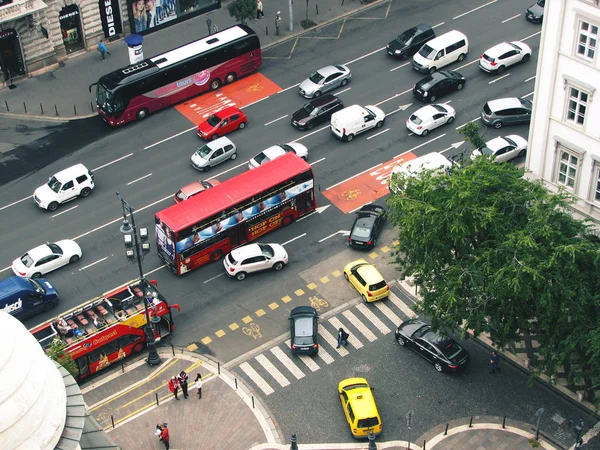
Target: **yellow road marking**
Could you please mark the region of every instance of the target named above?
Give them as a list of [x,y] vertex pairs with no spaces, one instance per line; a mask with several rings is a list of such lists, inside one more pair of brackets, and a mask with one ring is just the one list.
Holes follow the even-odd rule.
[[300,296],[304,295],[305,292],[301,289],[299,289],[293,292],[298,296]]
[[288,303],[293,300],[292,299],[291,297],[286,295],[287,296],[282,297],[281,299],[284,303]]
[[207,345],[211,343],[212,341],[212,339],[208,336],[204,338],[200,341],[205,345]]
[[372,259],[376,259],[379,255],[375,252],[371,252],[369,255],[370,258]]
[[191,344],[185,348],[189,349],[187,350],[193,352],[197,350],[198,348],[198,346],[194,343]]
[[330,281],[328,277],[326,276],[321,278],[320,279],[321,283],[325,284],[329,282]]
[[316,290],[318,286],[314,283],[311,283],[307,285],[308,288],[312,290]]
[[280,306],[275,302],[272,303],[268,305],[271,310],[274,310],[278,308]]
[[225,334],[226,336],[226,332],[221,329],[217,331],[216,330],[215,335],[220,338],[224,336]]
[[233,331],[239,328],[239,325],[238,324],[234,322],[235,323],[230,324],[229,327],[232,331]]
[[337,278],[338,276],[339,278],[342,274],[342,272],[338,270],[334,270],[336,271],[332,272],[332,275]]
[[252,323],[252,318],[249,316],[245,316],[247,317],[242,318],[242,321],[246,324],[250,323],[251,321]]
[[260,309],[255,312],[255,313],[257,317],[261,317],[265,315],[267,313],[262,309]]

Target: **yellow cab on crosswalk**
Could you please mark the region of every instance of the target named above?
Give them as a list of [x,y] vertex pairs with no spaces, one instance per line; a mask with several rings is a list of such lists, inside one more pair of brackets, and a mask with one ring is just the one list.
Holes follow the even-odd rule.
[[382,423],[371,388],[365,378],[348,378],[340,382],[338,386],[338,391],[346,419],[350,427],[351,432],[354,437],[367,437],[371,431],[376,435],[380,434],[382,430]]

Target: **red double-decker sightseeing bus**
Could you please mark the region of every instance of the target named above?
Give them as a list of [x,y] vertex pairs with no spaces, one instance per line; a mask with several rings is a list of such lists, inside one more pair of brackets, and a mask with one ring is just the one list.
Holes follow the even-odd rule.
[[231,83],[240,77],[253,73],[260,67],[262,62],[259,38],[252,29],[244,25],[236,25],[169,51],[102,76],[96,84],[96,100],[98,112],[106,122],[112,126],[118,126],[134,120],[144,119],[149,114],[210,90],[216,90],[223,84]]
[[[139,279],[128,283],[86,303],[78,306],[30,330],[30,331],[47,352],[53,340],[58,339],[66,346],[66,350],[77,364],[78,372],[76,379],[80,380],[105,368],[132,354],[139,352],[145,347],[147,337],[144,328],[147,322],[145,310],[145,298],[148,304],[150,318],[157,317],[160,321],[151,324],[155,339],[157,342],[174,331],[174,324],[171,312],[173,308],[181,310],[178,304],[169,305],[164,297],[156,290],[156,282]],[[61,332],[59,322],[71,330],[67,333]]]
[[158,256],[179,276],[212,261],[216,261],[236,247],[254,240],[315,210],[316,206],[313,174],[310,165],[293,153],[288,153],[254,169],[242,173],[182,202],[166,208],[155,215]]

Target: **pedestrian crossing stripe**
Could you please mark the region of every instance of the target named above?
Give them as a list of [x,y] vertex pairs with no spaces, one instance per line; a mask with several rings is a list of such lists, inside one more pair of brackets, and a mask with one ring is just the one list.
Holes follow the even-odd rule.
[[273,354],[291,373],[293,375],[299,380],[305,376],[304,374],[292,361],[279,347],[274,347],[270,349]]
[[[392,331],[376,316],[369,309],[365,304],[358,304],[357,308],[369,321],[379,329],[382,334],[387,334]],[[378,302],[374,303],[377,304]]]
[[288,379],[269,361],[264,354],[258,354],[255,358],[269,373],[279,384],[283,387],[290,385],[290,383]]
[[[356,349],[362,348],[364,346],[352,333],[348,338],[348,343],[350,344]],[[329,322],[338,330],[340,329],[338,328],[344,328],[344,326],[340,320],[336,317],[332,317]],[[337,343],[337,339],[336,337],[336,341]]]
[[239,366],[250,379],[263,391],[265,395],[271,395],[274,391],[266,381],[250,366],[248,362],[244,362]]
[[306,355],[299,355],[299,359],[313,372],[314,372],[321,368],[319,367],[313,359]]
[[[337,344],[337,337],[335,337],[325,329],[321,327],[319,330],[319,335],[331,346],[336,350],[339,355],[343,357],[348,355],[349,353],[344,347],[336,348]],[[319,354],[321,351],[320,349]]]
[[375,302],[375,307],[380,311],[394,323],[399,325],[402,321],[385,303],[381,302]]
[[369,328],[362,323],[351,310],[345,310],[342,314],[347,318],[349,322],[357,328],[361,334],[362,334],[371,342],[375,341],[377,338],[369,329]]
[[396,306],[406,315],[410,318],[413,318],[417,316],[417,315],[410,307],[405,304],[392,292],[390,292],[389,297],[390,301]]
[[319,358],[323,360],[326,364],[330,364],[334,362],[335,361],[333,357],[326,351],[324,350],[322,346],[320,346],[319,351],[317,355]]

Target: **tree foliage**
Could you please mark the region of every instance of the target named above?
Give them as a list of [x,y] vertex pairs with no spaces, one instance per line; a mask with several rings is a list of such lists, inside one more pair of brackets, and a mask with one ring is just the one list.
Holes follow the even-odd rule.
[[469,122],[457,130],[458,133],[463,136],[464,142],[469,142],[476,148],[480,148],[486,144],[482,137],[480,133],[480,129],[479,125],[475,122]]
[[519,341],[523,333],[534,333],[540,345],[537,350],[541,356],[535,368],[551,376],[562,366],[575,365],[574,373],[584,373],[586,385],[591,388],[591,379],[600,379],[600,332],[598,327],[600,290],[600,247],[586,224],[573,218],[568,209],[572,197],[562,192],[551,194],[541,183],[523,178],[524,172],[509,164],[498,164],[483,156],[467,167],[456,168],[450,173],[423,172],[419,176],[401,175],[405,190],[389,197],[390,220],[397,230],[399,243],[395,257],[400,270],[409,276],[414,276],[423,293],[422,312],[431,318],[433,327],[473,330],[474,334],[488,333],[495,345],[502,347],[512,341]]
[[78,369],[76,364],[69,353],[65,351],[65,344],[59,339],[54,339],[51,343],[47,353],[50,358],[58,362],[62,366],[74,377],[76,377],[78,373]]
[[257,0],[233,0],[227,7],[230,16],[235,18],[239,22],[246,25],[246,21],[256,17],[257,9]]

